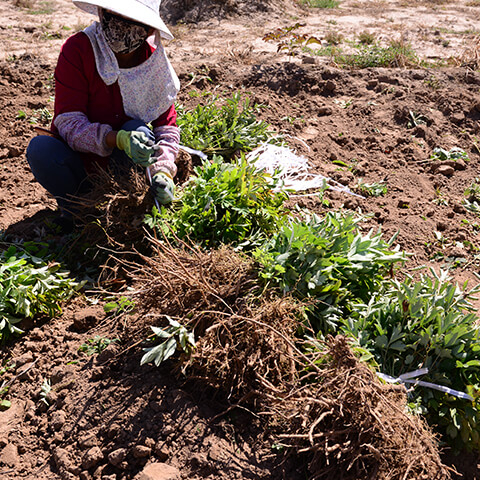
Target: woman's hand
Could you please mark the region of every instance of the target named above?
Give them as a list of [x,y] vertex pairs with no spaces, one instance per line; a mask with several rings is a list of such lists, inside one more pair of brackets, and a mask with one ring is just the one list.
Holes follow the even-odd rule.
[[152,164],[157,160],[151,157],[157,148],[152,140],[149,140],[146,134],[142,132],[119,130],[116,135],[116,146],[127,154],[133,161],[135,163],[143,167],[146,167]]
[[175,185],[173,180],[171,176],[164,172],[158,172],[152,176],[152,187],[155,197],[161,205],[165,205],[170,203],[174,200],[175,190]]

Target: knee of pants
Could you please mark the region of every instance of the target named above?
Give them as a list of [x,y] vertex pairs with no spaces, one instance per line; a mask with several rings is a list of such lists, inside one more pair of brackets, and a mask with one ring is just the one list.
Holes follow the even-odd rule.
[[60,140],[49,136],[37,136],[32,139],[27,148],[26,156],[33,174],[39,183],[50,192],[54,197],[63,196],[67,193],[75,194],[79,187],[85,180],[87,176],[85,172],[80,154],[72,150],[70,147]]
[[142,132],[146,134],[148,138],[154,141],[154,136],[152,130],[141,120],[137,119],[133,119],[124,123],[121,128],[123,130],[130,131],[134,131],[134,130]]
[[56,138],[42,135],[32,138],[28,146],[26,153],[27,160],[33,170],[45,166],[62,166],[66,164],[69,158],[79,155],[71,149],[63,142]]

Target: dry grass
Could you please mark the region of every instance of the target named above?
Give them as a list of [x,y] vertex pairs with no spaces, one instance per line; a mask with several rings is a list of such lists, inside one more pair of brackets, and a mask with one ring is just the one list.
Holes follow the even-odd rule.
[[476,70],[480,69],[480,35],[476,35],[472,38],[468,38],[466,41],[468,44],[458,59],[461,66]]

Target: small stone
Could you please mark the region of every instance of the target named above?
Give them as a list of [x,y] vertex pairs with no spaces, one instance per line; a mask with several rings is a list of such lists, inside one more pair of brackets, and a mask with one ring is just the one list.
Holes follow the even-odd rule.
[[64,425],[66,421],[66,415],[64,411],[60,410],[59,411],[55,411],[52,415],[51,419],[51,423],[55,431],[57,431],[61,430]]
[[17,369],[23,366],[23,365],[32,363],[34,360],[33,354],[30,350],[24,354],[14,359],[13,362],[16,366]]
[[24,343],[24,347],[30,352],[40,352],[42,348],[42,346],[39,342],[27,341]]
[[77,477],[79,476],[81,472],[81,468],[79,466],[75,465],[71,465],[68,470],[71,473]]
[[331,92],[330,93],[335,91],[337,86],[336,87],[336,83],[332,80],[327,80],[324,86],[324,90],[327,92]]
[[95,435],[91,433],[81,436],[78,440],[78,444],[81,449],[88,449],[97,446],[97,440]]
[[462,171],[466,169],[467,165],[465,161],[461,159],[459,159],[455,161],[453,167],[454,165],[455,170],[457,170]]
[[11,158],[13,158],[21,156],[23,153],[23,149],[17,146],[11,145],[13,146],[7,146],[8,150],[8,156]]
[[30,333],[30,335],[29,335],[32,340],[39,341],[43,341],[45,338],[45,333],[42,329],[38,328],[34,328]]
[[302,63],[305,64],[316,64],[317,62],[315,58],[310,56],[307,56],[302,58]]
[[422,138],[425,139],[427,135],[427,126],[422,124],[416,126],[413,132],[413,135],[418,138]]
[[32,363],[27,363],[22,366],[18,375],[18,379],[21,380],[33,380],[34,374],[34,368],[35,362],[30,362]]
[[5,447],[8,442],[7,438],[13,430],[17,429],[20,424],[22,423],[22,419],[26,410],[26,403],[16,398],[12,403],[11,407],[4,411],[0,411],[0,448]]
[[321,106],[318,110],[318,115],[321,116],[325,116],[332,115],[333,111],[333,110],[331,107],[327,106]]
[[71,466],[71,462],[67,450],[64,449],[60,447],[56,447],[54,451],[53,452],[53,457],[56,464],[59,470],[69,470]]
[[356,210],[359,206],[359,202],[357,198],[350,198],[350,197],[346,199],[343,205],[344,205],[344,208],[352,210]]
[[133,480],[181,480],[180,471],[176,468],[164,463],[153,463],[146,466]]
[[208,467],[209,463],[210,463],[206,455],[201,453],[197,453],[192,455],[190,461],[193,467],[196,468],[201,468]]
[[97,320],[95,316],[84,312],[79,312],[74,315],[73,322],[73,326],[74,330],[82,332],[85,331],[94,326]]
[[142,445],[137,445],[132,448],[132,455],[136,458],[145,458],[150,456],[152,451],[149,447]]
[[455,170],[454,169],[454,168],[449,165],[448,165],[442,164],[444,165],[441,165],[437,168],[435,173],[444,175],[445,176],[452,176]]
[[117,480],[117,478],[116,474],[113,474],[109,475],[102,475],[101,480]]
[[155,446],[154,451],[155,455],[163,462],[169,458],[171,453],[169,448],[167,444],[163,443],[159,443]]
[[444,231],[447,229],[447,225],[443,222],[437,222],[437,223],[436,227],[439,232],[443,232]]
[[12,443],[8,443],[3,449],[0,454],[0,464],[13,468],[18,465],[20,459],[18,453],[17,447]]
[[96,359],[96,363],[99,364],[103,364],[114,358],[119,352],[119,348],[117,344],[116,343],[112,343],[106,347],[101,353],[97,355]]
[[458,124],[462,123],[465,119],[465,117],[464,113],[460,112],[458,112],[452,114],[451,119],[453,123]]
[[82,468],[87,469],[89,469],[97,465],[104,457],[104,456],[101,450],[98,446],[95,446],[87,451],[84,456],[82,460]]
[[126,457],[127,453],[126,449],[122,448],[121,448],[111,452],[108,456],[108,460],[111,465],[116,466],[117,466],[123,462],[123,461]]
[[146,446],[152,449],[154,448],[155,444],[155,440],[153,438],[147,437],[144,442]]
[[456,204],[452,206],[455,213],[461,214],[465,214],[466,212],[466,210],[464,206],[460,204]]
[[115,438],[119,433],[121,429],[120,425],[113,423],[109,428],[107,432],[107,436],[111,439]]
[[55,385],[59,383],[67,376],[73,374],[74,368],[72,365],[62,365],[55,367],[52,371],[50,376],[50,380],[52,385]]

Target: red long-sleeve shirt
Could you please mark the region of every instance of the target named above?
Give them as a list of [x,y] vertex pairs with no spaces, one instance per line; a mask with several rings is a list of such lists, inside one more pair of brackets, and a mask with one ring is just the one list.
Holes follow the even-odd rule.
[[[122,98],[118,82],[107,86],[97,71],[93,49],[89,39],[86,34],[79,32],[68,39],[62,47],[55,71],[55,103],[54,116],[51,128],[55,133],[59,133],[54,124],[56,117],[61,114],[73,112],[83,113],[91,123],[110,126],[114,130],[119,130],[124,123],[131,119],[124,111]],[[173,104],[165,113],[151,123],[154,128],[162,126],[176,126],[177,113]],[[108,163],[108,157],[104,157],[91,153],[81,153],[86,170],[91,171],[94,163],[98,163],[104,169]],[[145,41],[142,52],[142,62],[149,58],[155,49]]]

